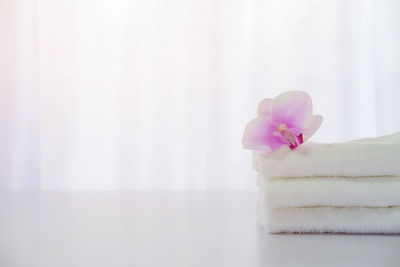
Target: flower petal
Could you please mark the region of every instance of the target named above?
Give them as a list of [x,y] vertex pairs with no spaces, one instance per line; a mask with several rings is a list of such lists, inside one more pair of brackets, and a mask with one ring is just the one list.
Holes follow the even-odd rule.
[[287,143],[279,136],[274,135],[274,132],[276,132],[276,126],[272,125],[266,117],[259,117],[247,123],[242,141],[243,147],[249,149],[260,151],[274,151],[281,147]]
[[264,116],[265,117],[269,116],[271,112],[270,113],[272,100],[271,98],[265,98],[260,102],[258,106],[258,110],[257,112],[260,117]]
[[306,92],[300,91],[289,91],[275,97],[271,104],[271,110],[272,120],[273,124],[278,125],[284,123],[289,127],[295,127],[293,128],[303,129],[305,125],[311,120],[312,112],[312,101],[310,96]]
[[313,115],[311,120],[310,121],[306,126],[303,131],[303,135],[304,141],[308,140],[318,129],[321,125],[323,120],[323,117],[320,115]]

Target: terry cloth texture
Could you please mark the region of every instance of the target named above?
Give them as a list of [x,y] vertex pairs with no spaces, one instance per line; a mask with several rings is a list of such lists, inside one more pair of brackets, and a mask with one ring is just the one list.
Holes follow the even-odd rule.
[[306,143],[294,150],[283,149],[272,154],[254,153],[254,166],[258,173],[258,185],[261,189],[258,207],[258,216],[260,224],[268,231],[272,233],[282,232],[319,233],[329,232],[340,233],[400,233],[400,133],[376,138],[369,138],[334,144]]
[[345,176],[349,177],[366,176],[381,176],[385,175],[394,176],[400,176],[400,133],[376,138],[369,138],[334,144],[308,143],[303,144],[294,150],[290,150],[286,146],[272,154],[264,154],[257,152],[254,153],[254,168],[265,177],[270,178],[305,177],[315,176],[319,177],[332,176]]

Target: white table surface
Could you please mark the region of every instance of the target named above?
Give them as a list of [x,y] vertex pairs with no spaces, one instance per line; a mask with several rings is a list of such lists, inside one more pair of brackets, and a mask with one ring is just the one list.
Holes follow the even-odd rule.
[[0,266],[58,266],[217,266],[396,266],[400,266],[400,235],[271,235],[264,232],[256,223],[255,209],[257,192],[229,192],[215,191],[213,192],[0,192]]

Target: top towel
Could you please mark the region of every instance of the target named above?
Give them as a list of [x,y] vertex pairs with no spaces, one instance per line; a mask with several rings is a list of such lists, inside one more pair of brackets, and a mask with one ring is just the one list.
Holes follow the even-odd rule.
[[264,178],[279,178],[323,176],[346,176],[350,177],[367,176],[400,176],[400,133],[374,138],[368,138],[339,143],[328,144],[307,142],[293,151],[285,147],[271,154],[254,153],[254,167]]

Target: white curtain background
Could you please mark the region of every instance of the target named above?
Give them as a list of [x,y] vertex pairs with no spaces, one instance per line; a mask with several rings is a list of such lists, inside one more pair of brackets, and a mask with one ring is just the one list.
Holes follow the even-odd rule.
[[241,139],[245,124],[255,116],[258,102],[265,97],[273,97],[286,90],[299,89],[307,91],[313,97],[315,113],[324,115],[324,122],[312,140],[330,142],[387,134],[400,131],[400,1],[351,1],[179,0],[120,0],[0,0],[0,189],[66,190],[255,189],[255,175],[251,166],[251,152],[242,150]]

